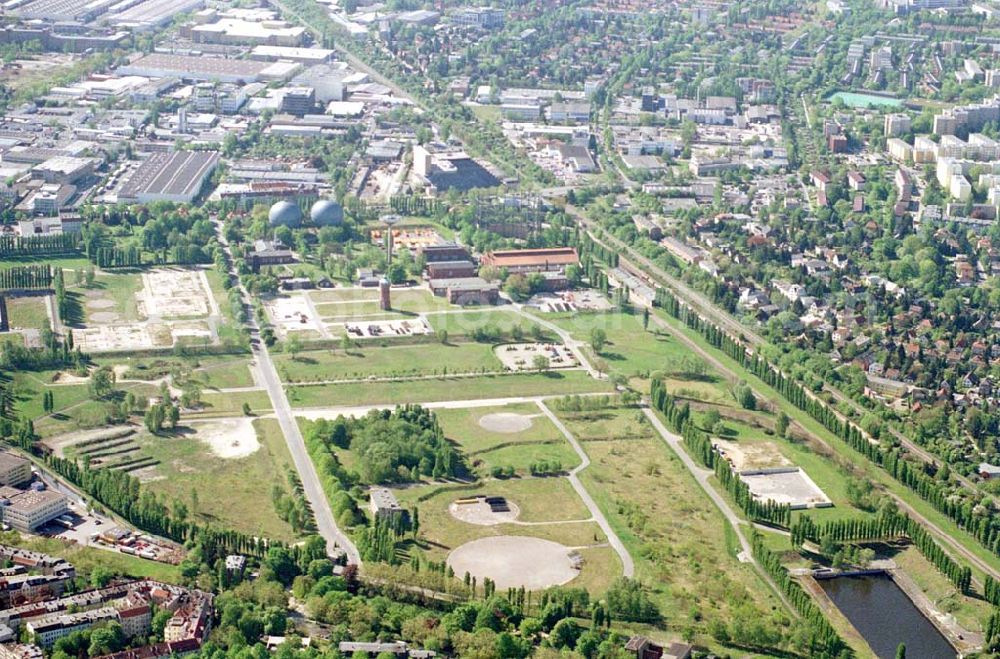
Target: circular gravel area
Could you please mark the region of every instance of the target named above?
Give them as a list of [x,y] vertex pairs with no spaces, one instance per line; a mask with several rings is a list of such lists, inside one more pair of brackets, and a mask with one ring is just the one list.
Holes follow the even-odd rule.
[[521,536],[499,536],[478,539],[461,545],[449,554],[446,562],[460,579],[467,572],[480,582],[487,577],[494,581],[498,589],[523,587],[529,590],[539,590],[569,582],[579,574],[570,557],[571,549],[558,543],[538,538]]
[[479,419],[479,424],[483,429],[494,432],[511,434],[525,431],[532,427],[533,423],[532,417],[528,415],[513,413],[494,413],[485,415]]
[[484,498],[474,503],[464,503],[452,502],[449,507],[449,512],[454,518],[466,523],[485,526],[490,526],[514,521],[519,515],[519,507],[508,499],[506,502],[509,510],[505,512],[494,512]]

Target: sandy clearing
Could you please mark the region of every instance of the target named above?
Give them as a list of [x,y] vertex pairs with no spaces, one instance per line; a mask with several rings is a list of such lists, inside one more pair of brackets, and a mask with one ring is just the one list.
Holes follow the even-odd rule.
[[509,510],[505,512],[494,512],[484,498],[474,503],[461,503],[457,501],[450,504],[449,513],[457,520],[476,525],[489,526],[512,522],[518,518],[520,512],[518,506],[508,499],[507,504]]
[[571,548],[549,540],[523,536],[497,536],[477,539],[461,545],[449,554],[447,562],[457,576],[467,573],[476,577],[480,582],[487,577],[493,580],[499,589],[523,587],[529,590],[539,590],[569,582],[579,574],[574,565]]
[[120,314],[113,312],[99,311],[89,315],[89,320],[94,323],[110,323],[115,322],[121,319]]
[[533,423],[532,416],[522,414],[501,412],[488,414],[483,416],[479,419],[478,424],[481,428],[492,432],[510,434],[522,432],[532,427]]
[[224,459],[237,459],[249,456],[256,452],[260,447],[251,419],[232,418],[200,423],[192,423],[191,427],[195,430],[197,439],[207,444],[215,455]]

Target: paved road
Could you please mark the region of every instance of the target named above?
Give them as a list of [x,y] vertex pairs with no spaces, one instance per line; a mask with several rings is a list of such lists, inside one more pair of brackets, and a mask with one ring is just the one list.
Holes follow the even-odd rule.
[[[267,348],[260,336],[260,329],[251,312],[247,322],[250,333],[257,374],[255,380],[267,390],[275,416],[278,421],[303,486],[304,493],[313,511],[319,534],[326,540],[328,552],[335,553],[340,550],[346,553],[348,562],[361,565],[360,554],[350,538],[339,529],[315,468],[309,456],[300,430],[296,422],[283,387]],[[225,237],[221,222],[216,219],[217,236],[226,253],[230,266],[230,275],[237,277],[229,243]],[[244,305],[249,305],[249,294],[240,282],[239,288]]]
[[623,576],[633,579],[635,570],[633,560],[622,542],[610,525],[603,513],[579,479],[578,474],[590,465],[589,457],[572,434],[559,418],[539,399],[536,403],[539,408],[560,431],[573,447],[580,459],[580,464],[569,472],[568,479],[573,487],[590,511],[594,519],[608,538],[608,542],[620,558],[623,568]]
[[696,480],[701,488],[724,515],[736,534],[742,548],[737,557],[740,561],[752,564],[763,580],[764,579],[790,612],[798,618],[797,611],[786,598],[780,589],[754,559],[751,546],[742,530],[746,522],[738,516],[726,500],[709,482],[709,478],[715,473],[696,464],[683,447],[681,438],[667,428],[650,408],[644,407],[642,411],[664,441],[679,458]]

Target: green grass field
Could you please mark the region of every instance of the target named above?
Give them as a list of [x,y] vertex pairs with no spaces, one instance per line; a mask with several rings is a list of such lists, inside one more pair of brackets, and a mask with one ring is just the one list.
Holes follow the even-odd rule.
[[312,291],[307,293],[317,306],[327,303],[347,302],[368,300],[371,301],[377,301],[379,297],[378,288],[339,288],[326,290]]
[[25,297],[23,298],[7,298],[6,305],[9,317],[8,321],[11,329],[46,329],[51,327],[48,315],[46,302],[44,297]]
[[[53,381],[58,371],[45,371],[29,372],[25,371],[13,374],[12,385],[16,408],[21,415],[34,420],[36,435],[47,437],[64,432],[94,427],[105,424],[107,402],[91,400],[87,383],[73,384],[59,384]],[[131,392],[139,396],[155,395],[156,387],[141,383],[120,383],[115,389],[123,393]],[[46,390],[53,391],[54,409],[52,414],[46,415],[43,410],[43,395]]]
[[[567,470],[579,465],[579,458],[557,428],[532,404],[516,404],[504,406],[457,409],[440,409],[435,412],[447,438],[460,446],[470,465],[481,475],[487,475],[493,466],[510,466],[515,468],[520,475],[526,475],[530,464],[543,460],[548,462],[557,461]],[[479,425],[479,421],[483,416],[497,413],[521,414],[531,417],[532,426],[526,430],[512,433],[491,431]]]
[[200,355],[183,358],[166,356],[162,357],[122,358],[107,357],[93,360],[99,365],[112,367],[122,365],[128,367],[121,380],[132,380],[154,381],[172,374],[176,385],[180,386],[189,381],[196,382],[205,390],[253,386],[254,382],[250,371],[248,358],[228,355]]
[[[589,343],[594,329],[604,330],[608,341],[598,356],[605,361],[611,373],[618,373],[637,380],[639,386],[644,387],[649,373],[659,371],[673,374],[685,360],[690,360],[692,356],[690,350],[672,335],[643,330],[641,314],[611,313],[586,314],[551,314],[548,318],[571,333],[576,339]],[[707,400],[717,401],[729,398],[724,382],[708,372],[704,377],[682,377],[676,374],[670,384],[677,388],[686,388]],[[595,352],[588,346],[587,350],[592,356]]]
[[[376,289],[352,288],[315,291],[307,293],[313,301],[321,316],[338,318],[373,314],[379,311],[378,299],[379,295]],[[443,298],[434,296],[430,291],[422,288],[403,289],[393,288],[391,292],[392,310],[409,314],[447,310],[456,308]]]
[[[3,257],[4,266],[13,265],[47,264],[55,268],[62,268],[68,271],[75,269],[83,270],[89,267],[94,267],[92,263],[84,256],[75,257],[55,256],[41,254],[37,255],[17,256],[7,256]],[[65,272],[64,274],[67,278],[67,283],[72,282],[72,272]]]
[[316,312],[325,320],[337,321],[338,320],[350,320],[354,318],[365,317],[373,315],[378,315],[381,311],[379,304],[377,300],[361,300],[357,301],[326,303],[316,304]]
[[650,427],[642,412],[636,409],[618,408],[609,408],[600,410],[573,412],[554,410],[577,440],[582,443],[590,441],[626,440],[638,438],[648,438],[651,433]]
[[613,387],[605,380],[600,381],[590,378],[584,371],[567,371],[542,374],[516,374],[454,378],[449,377],[403,382],[383,382],[328,385],[296,386],[287,387],[290,404],[296,408],[333,407],[381,404],[399,404],[488,398],[595,393],[610,393]]
[[389,376],[442,375],[446,372],[463,373],[503,370],[501,362],[493,353],[493,347],[487,344],[471,343],[450,344],[431,343],[419,345],[381,346],[362,345],[345,352],[341,349],[298,353],[294,359],[286,354],[274,354],[275,366],[283,381],[299,383],[330,380],[363,379],[370,376]]
[[212,392],[202,393],[202,408],[195,413],[187,413],[185,417],[197,416],[201,417],[210,416],[237,416],[242,415],[242,407],[244,402],[249,404],[254,414],[262,414],[272,411],[270,399],[266,391],[249,391],[241,392],[216,393]]
[[510,310],[501,308],[495,309],[487,308],[480,310],[456,311],[452,313],[429,314],[426,318],[434,331],[444,330],[448,332],[449,336],[461,336],[468,335],[480,328],[489,327],[495,328],[508,336],[515,327],[519,327],[525,336],[530,336],[532,326],[536,324]]
[[[147,434],[137,441],[144,451],[159,461],[153,478],[142,487],[164,496],[168,503],[176,500],[184,503],[201,522],[276,539],[293,540],[296,536],[289,525],[277,516],[271,498],[272,484],[277,484],[288,490],[286,471],[292,461],[276,419],[257,419],[252,423],[261,447],[249,456],[231,459],[218,457],[205,442],[192,435],[158,437]],[[197,509],[192,505],[192,492],[197,492]]]
[[469,106],[473,113],[479,121],[495,123],[499,123],[501,119],[501,110],[499,106],[491,105],[472,105]]

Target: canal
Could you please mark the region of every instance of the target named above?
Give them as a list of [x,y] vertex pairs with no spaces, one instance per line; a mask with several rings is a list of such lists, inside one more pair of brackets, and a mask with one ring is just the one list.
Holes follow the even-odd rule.
[[834,603],[863,637],[880,659],[894,659],[898,644],[905,643],[907,659],[941,659],[957,657],[957,653],[948,641],[922,613],[888,575],[872,575],[857,577],[842,577],[816,580]]

